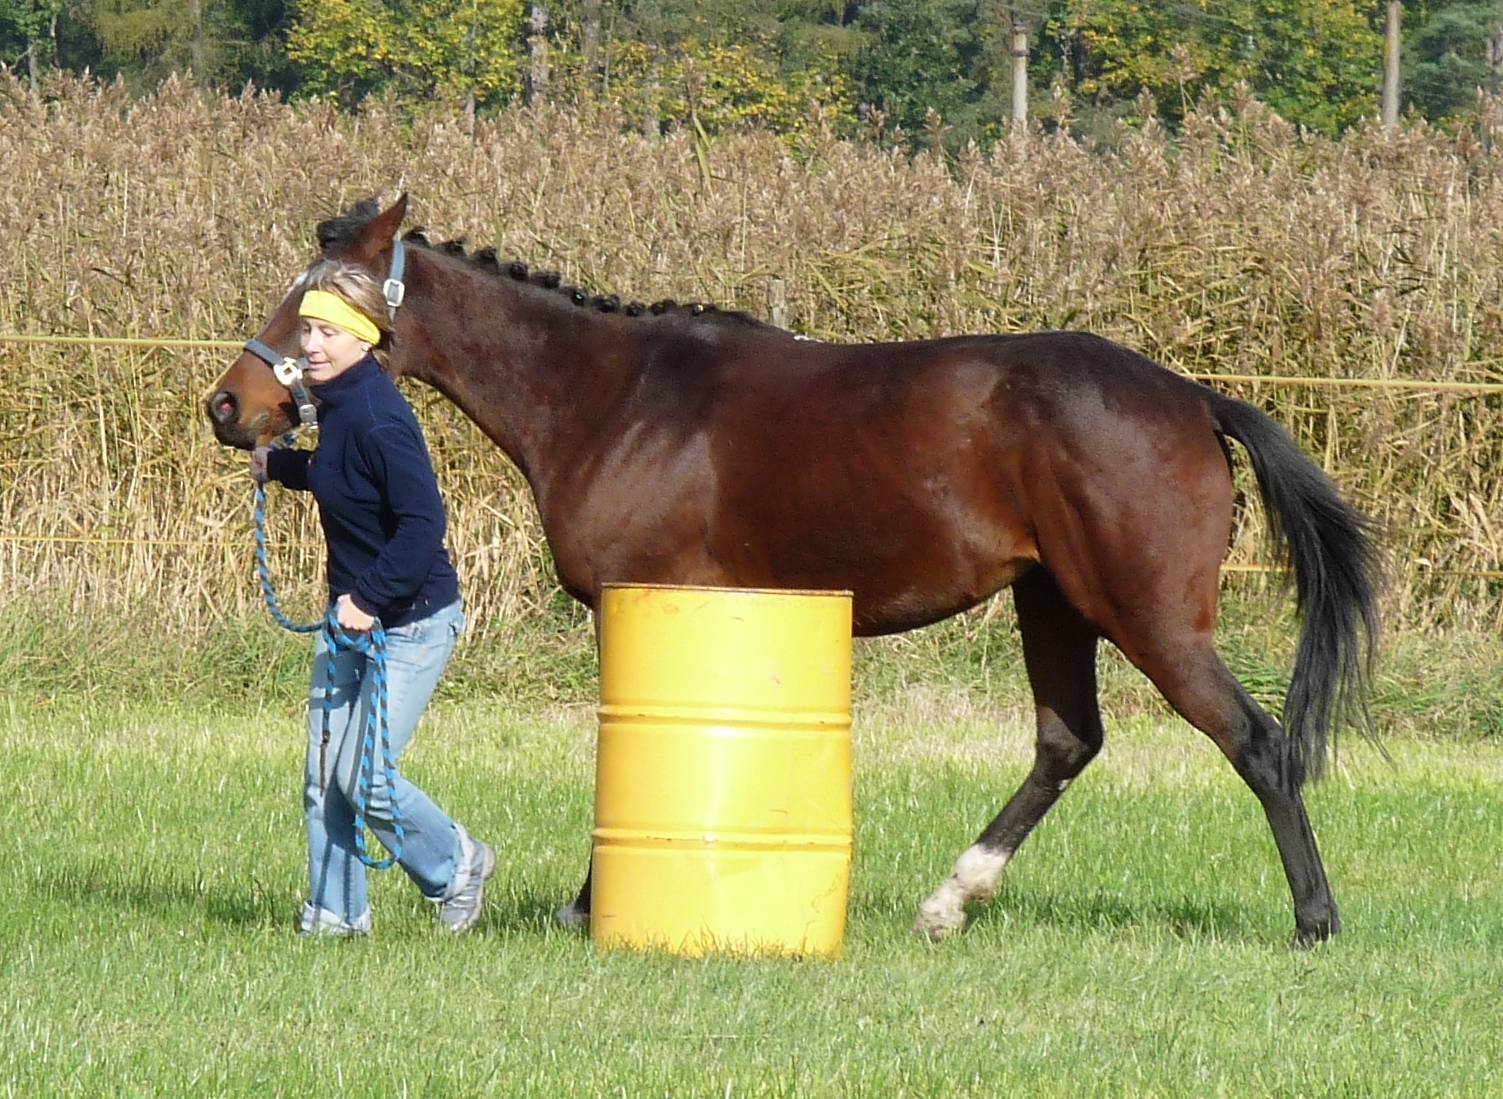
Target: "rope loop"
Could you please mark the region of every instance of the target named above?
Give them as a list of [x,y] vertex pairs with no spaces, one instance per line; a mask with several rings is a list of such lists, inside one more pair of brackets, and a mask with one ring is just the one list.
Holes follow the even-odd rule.
[[266,504],[267,498],[265,482],[258,479],[255,484],[255,502],[254,506],[256,559],[260,585],[267,608],[276,622],[286,630],[297,633],[311,633],[324,628],[327,620],[308,623],[295,623],[284,613],[275,594],[270,573],[266,534]]

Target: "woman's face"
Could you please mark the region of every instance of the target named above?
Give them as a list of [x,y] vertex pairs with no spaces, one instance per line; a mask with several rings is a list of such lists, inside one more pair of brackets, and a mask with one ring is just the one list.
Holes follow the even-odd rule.
[[326,321],[313,318],[302,318],[301,348],[308,362],[306,375],[309,381],[320,384],[331,381],[360,361],[369,350],[369,346],[347,331]]

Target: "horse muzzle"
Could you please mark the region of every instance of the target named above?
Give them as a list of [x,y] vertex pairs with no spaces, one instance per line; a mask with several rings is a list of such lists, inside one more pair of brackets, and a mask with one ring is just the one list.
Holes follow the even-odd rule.
[[269,416],[264,413],[254,418],[251,423],[242,423],[240,402],[233,393],[221,390],[210,397],[206,403],[206,413],[218,442],[226,446],[244,450],[254,449],[266,429]]

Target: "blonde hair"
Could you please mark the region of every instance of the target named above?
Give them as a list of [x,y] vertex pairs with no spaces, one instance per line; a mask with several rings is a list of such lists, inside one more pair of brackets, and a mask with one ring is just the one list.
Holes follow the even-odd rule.
[[302,291],[319,290],[336,295],[371,320],[380,331],[380,339],[373,349],[383,367],[387,365],[386,351],[390,344],[391,322],[381,284],[365,270],[340,260],[322,260],[311,266],[302,281]]

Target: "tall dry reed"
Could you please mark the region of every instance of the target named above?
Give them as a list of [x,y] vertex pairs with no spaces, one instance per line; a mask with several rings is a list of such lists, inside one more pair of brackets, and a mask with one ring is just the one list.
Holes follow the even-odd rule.
[[[1268,375],[1270,382],[1224,384],[1278,417],[1383,526],[1392,566],[1391,612],[1409,623],[1499,620],[1503,581],[1462,573],[1503,570],[1503,400],[1500,396],[1279,385],[1278,377],[1406,379],[1438,383],[1503,381],[1503,168],[1499,111],[1480,134],[1362,127],[1337,142],[1297,132],[1253,102],[1190,119],[1182,136],[1139,131],[1106,156],[1063,136],[1027,135],[953,161],[913,158],[815,133],[793,147],[767,135],[642,140],[605,115],[518,108],[467,127],[459,112],[373,109],[357,117],[254,95],[216,100],[173,81],[141,101],[116,88],[57,75],[37,101],[16,81],[0,83],[0,287],[0,333],[238,338],[251,334],[311,254],[312,224],[365,195],[410,191],[415,218],[437,238],[464,237],[622,297],[704,299],[765,315],[768,279],[787,279],[792,325],[821,339],[872,340],[1062,327],[1093,329],[1185,372]],[[242,457],[219,449],[202,420],[201,399],[228,359],[228,352],[0,345],[0,582],[7,591],[64,596],[82,605],[159,604],[163,623],[184,626],[251,609],[249,490]],[[409,389],[428,428],[452,512],[452,543],[481,623],[534,614],[556,604],[543,541],[522,481],[481,435],[433,393]],[[317,536],[307,507],[274,495],[276,563],[294,601],[316,602]],[[1255,507],[1236,536],[1233,563],[1265,560]]]

